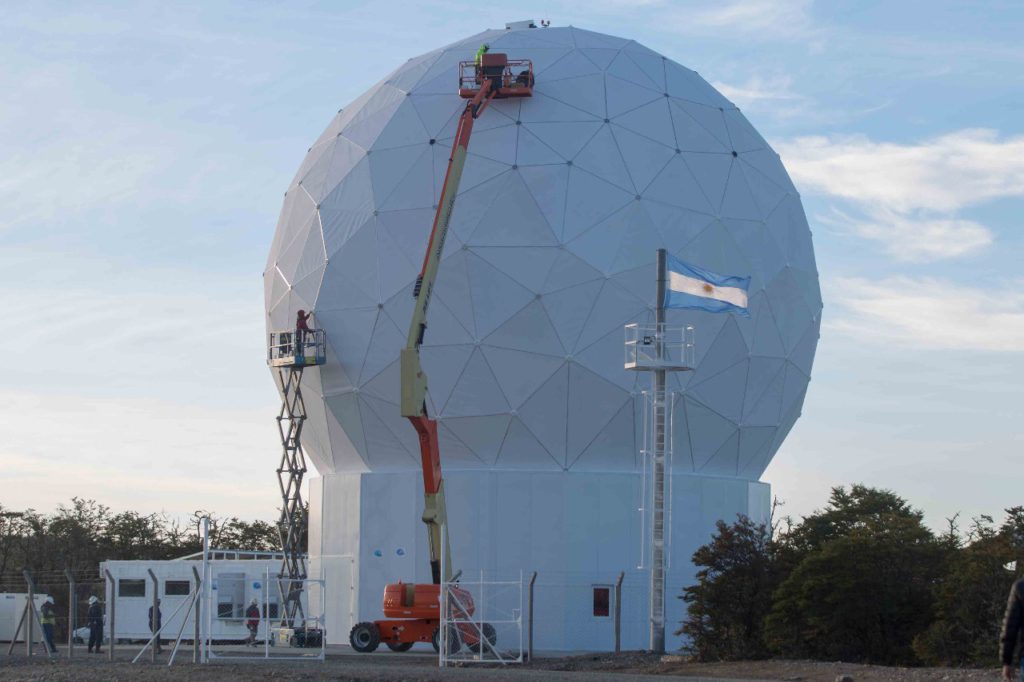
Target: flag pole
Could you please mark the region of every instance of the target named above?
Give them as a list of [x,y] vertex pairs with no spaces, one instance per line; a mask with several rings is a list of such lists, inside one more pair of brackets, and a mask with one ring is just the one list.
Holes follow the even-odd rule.
[[657,249],[656,305],[655,310],[655,337],[657,364],[653,378],[652,413],[654,434],[652,459],[653,473],[651,541],[652,555],[650,583],[650,650],[655,653],[665,653],[665,555],[665,462],[667,449],[666,436],[666,375],[664,349],[666,281],[666,249]]

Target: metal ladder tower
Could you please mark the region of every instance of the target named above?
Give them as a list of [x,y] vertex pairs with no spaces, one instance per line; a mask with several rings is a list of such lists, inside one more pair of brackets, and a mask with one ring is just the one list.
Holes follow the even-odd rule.
[[268,349],[268,364],[277,369],[277,378],[282,397],[281,407],[276,419],[282,447],[282,455],[277,472],[282,504],[278,527],[283,555],[282,565],[278,576],[279,590],[283,600],[280,624],[286,627],[294,627],[297,620],[305,620],[301,599],[307,574],[306,558],[307,552],[308,506],[302,497],[301,487],[307,468],[301,437],[307,415],[301,388],[302,376],[307,366],[324,364],[325,358],[325,338],[323,330],[312,330],[299,334],[292,330],[271,333]]
[[[674,395],[666,389],[667,372],[690,371],[694,366],[693,326],[679,328],[666,326],[665,303],[667,274],[666,269],[666,251],[658,248],[656,258],[656,301],[654,325],[626,324],[626,356],[625,369],[652,372],[652,391],[644,396],[644,454],[641,523],[650,512],[650,536],[642,539],[641,567],[645,564],[648,547],[650,552],[649,634],[649,650],[658,653],[665,652],[665,582],[670,540],[671,507],[672,409]],[[650,489],[646,484],[649,465],[650,471]]]

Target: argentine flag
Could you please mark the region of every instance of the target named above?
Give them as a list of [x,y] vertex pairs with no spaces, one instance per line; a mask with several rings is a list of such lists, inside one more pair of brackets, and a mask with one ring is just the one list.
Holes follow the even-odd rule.
[[749,318],[747,292],[749,287],[750,277],[727,276],[714,273],[685,263],[666,253],[667,276],[665,300],[664,304],[666,308],[683,308],[698,309],[714,312],[733,312]]

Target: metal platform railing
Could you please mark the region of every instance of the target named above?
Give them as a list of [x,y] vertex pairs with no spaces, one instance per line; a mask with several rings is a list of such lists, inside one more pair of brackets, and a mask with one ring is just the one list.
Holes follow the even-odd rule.
[[671,327],[664,325],[634,323],[625,326],[625,369],[640,371],[664,369],[674,371],[684,371],[693,369],[695,364],[694,328],[690,326],[682,327]]
[[280,331],[273,331],[268,334],[268,365],[276,367],[321,365],[326,362],[326,337],[323,329],[316,329],[305,331],[291,329]]
[[466,97],[471,96],[479,90],[485,76],[489,77],[488,69],[495,69],[495,76],[500,69],[500,79],[497,84],[499,97],[531,96],[534,80],[532,61],[528,59],[507,59],[505,63],[493,66],[486,65],[482,67],[478,67],[475,61],[461,61],[459,65],[459,91],[461,96]]

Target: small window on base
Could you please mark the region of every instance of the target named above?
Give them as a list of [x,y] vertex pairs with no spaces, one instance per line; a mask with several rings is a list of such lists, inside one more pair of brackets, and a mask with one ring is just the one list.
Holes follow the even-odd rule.
[[191,583],[187,580],[166,580],[164,586],[164,596],[187,596],[191,594]]
[[604,618],[610,616],[610,604],[611,586],[593,586],[593,616]]
[[118,579],[118,597],[146,597],[146,583],[145,579]]

